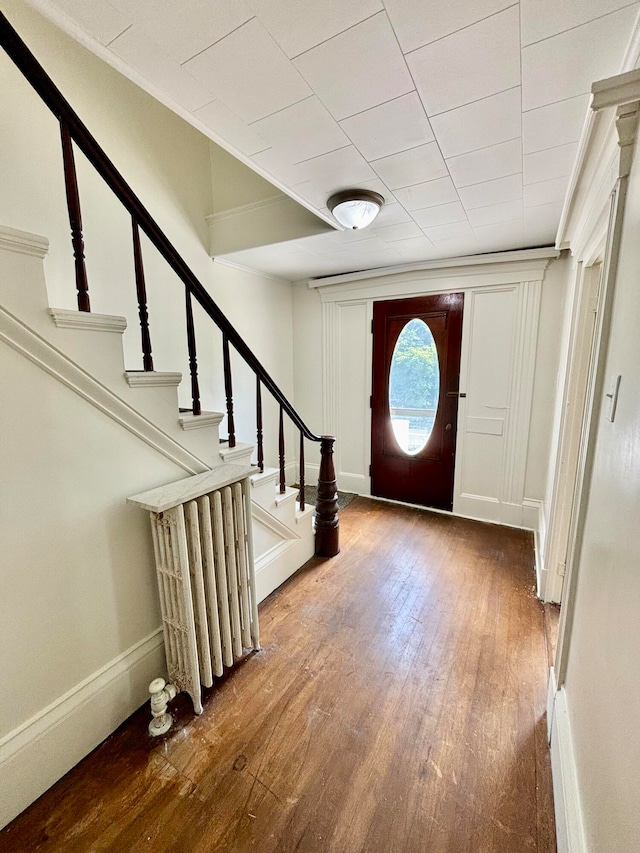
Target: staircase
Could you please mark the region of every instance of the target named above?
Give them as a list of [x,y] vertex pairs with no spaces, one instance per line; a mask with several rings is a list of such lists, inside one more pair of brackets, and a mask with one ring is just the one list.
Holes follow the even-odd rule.
[[[218,435],[224,413],[203,411],[198,416],[178,409],[178,388],[183,378],[180,372],[126,371],[121,336],[126,328],[125,317],[51,308],[48,304],[43,263],[48,244],[45,238],[0,226],[0,338],[153,448],[180,466],[188,474],[196,474],[227,464],[250,464],[255,449],[252,445],[238,442],[232,447]],[[262,600],[314,554],[313,506],[298,506],[298,490],[288,487],[281,494],[278,468],[265,468],[252,476],[252,497],[258,600]]]

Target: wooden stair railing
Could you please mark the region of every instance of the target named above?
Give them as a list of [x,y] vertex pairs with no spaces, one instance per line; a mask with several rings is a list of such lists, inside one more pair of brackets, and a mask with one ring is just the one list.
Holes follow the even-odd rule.
[[64,175],[75,268],[78,311],[90,312],[90,304],[81,213],[73,146],[77,146],[131,216],[134,266],[142,344],[143,366],[145,371],[153,371],[146,291],[139,231],[143,232],[184,284],[187,338],[193,414],[200,415],[201,411],[192,298],[196,300],[222,333],[224,378],[230,448],[235,446],[230,345],[257,376],[257,454],[259,470],[264,469],[261,387],[266,388],[279,406],[279,480],[281,492],[285,489],[285,457],[283,417],[285,413],[300,432],[300,507],[304,510],[304,439],[319,443],[321,456],[316,509],[316,533],[315,552],[317,556],[332,557],[339,552],[339,524],[336,481],[333,460],[334,436],[317,436],[310,430],[246,343],[215,302],[56,86],[4,15],[0,11],[0,44],[9,57],[60,123]]

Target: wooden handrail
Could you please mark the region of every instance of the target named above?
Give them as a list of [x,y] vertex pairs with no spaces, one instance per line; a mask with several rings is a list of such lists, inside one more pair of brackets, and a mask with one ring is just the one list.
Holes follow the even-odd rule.
[[[304,438],[319,443],[321,460],[316,515],[316,555],[330,558],[339,552],[336,480],[333,464],[333,437],[316,435],[309,429],[274,381],[173,245],[1,11],[0,12],[0,45],[60,123],[66,188],[76,272],[79,311],[90,311],[79,199],[76,181],[72,140],[132,217],[134,260],[145,370],[153,369],[142,256],[138,232],[140,228],[185,286],[187,335],[194,416],[201,412],[198,381],[195,336],[191,298],[195,298],[206,313],[222,332],[230,448],[235,444],[229,349],[230,343],[257,377],[258,465],[263,469],[261,384],[267,389],[279,405],[280,417],[279,430],[280,490],[285,491],[284,444],[283,414],[287,415],[301,433],[301,460],[304,467]],[[304,473],[299,503],[304,509]]]
[[173,270],[209,316],[227,337],[229,341],[298,428],[311,441],[320,442],[321,438],[309,429],[288,400],[237,331],[206,290],[115,166],[1,11],[0,13],[0,43],[5,51],[58,120],[64,123],[72,139]]

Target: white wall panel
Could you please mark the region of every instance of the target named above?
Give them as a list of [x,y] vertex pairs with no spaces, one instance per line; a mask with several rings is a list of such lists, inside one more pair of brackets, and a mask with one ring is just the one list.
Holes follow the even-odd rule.
[[[508,433],[508,416],[510,400],[510,382],[513,365],[513,345],[517,306],[517,292],[515,285],[508,288],[473,291],[466,295],[465,304],[463,361],[461,371],[461,390],[467,394],[466,401],[459,411],[457,459],[460,473],[456,496],[465,499],[481,496],[498,501],[501,495],[504,456]],[[494,434],[487,434],[485,420],[490,418],[501,426],[500,434],[496,434],[496,423],[492,424]]]
[[370,425],[369,406],[370,384],[368,380],[369,369],[366,346],[359,346],[358,342],[366,341],[367,333],[367,302],[343,304],[338,307],[339,346],[339,382],[338,395],[340,402],[338,413],[337,435],[339,439],[337,447],[339,468],[343,480],[349,477],[349,488],[353,490],[352,480],[360,481],[360,489],[365,485],[365,480],[368,476],[368,442],[363,440]]

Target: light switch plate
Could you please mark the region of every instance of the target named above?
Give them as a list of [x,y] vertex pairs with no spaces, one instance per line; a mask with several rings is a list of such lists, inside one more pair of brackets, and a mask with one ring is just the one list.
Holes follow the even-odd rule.
[[611,378],[608,390],[605,396],[605,415],[608,420],[612,422],[614,421],[618,399],[618,395],[621,378],[621,375],[616,375]]

